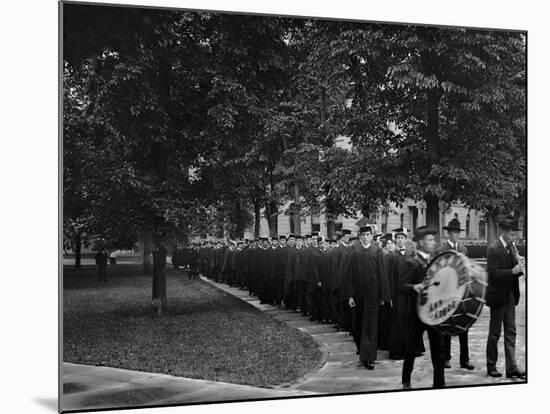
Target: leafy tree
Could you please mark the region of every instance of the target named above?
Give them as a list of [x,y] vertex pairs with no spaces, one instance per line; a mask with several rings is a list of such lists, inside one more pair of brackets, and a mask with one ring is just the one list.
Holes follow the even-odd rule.
[[[406,198],[426,201],[427,223],[439,229],[439,203],[458,201],[483,211],[510,210],[511,202],[519,199],[524,186],[525,140],[523,115],[525,107],[525,45],[522,33],[417,26],[365,25],[355,24],[340,28],[337,38],[332,42],[334,66],[344,67],[344,75],[353,87],[351,95],[352,104],[346,114],[348,120],[346,131],[352,139],[358,158],[351,192],[360,199],[362,194],[367,194],[366,209],[373,209],[385,201],[401,202]],[[513,167],[518,174],[507,174]],[[480,165],[490,167],[480,172]]]

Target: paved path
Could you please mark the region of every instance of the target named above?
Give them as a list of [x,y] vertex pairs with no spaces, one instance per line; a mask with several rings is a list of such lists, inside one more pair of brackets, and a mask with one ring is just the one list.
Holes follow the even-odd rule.
[[167,375],[134,371],[122,369],[69,363],[64,362],[63,367],[63,385],[64,393],[62,407],[63,411],[103,408],[111,408],[141,405],[149,406],[220,401],[258,399],[268,399],[300,396],[314,394],[306,391],[261,388],[257,387],[171,376]]
[[[317,393],[343,393],[388,390],[401,390],[400,384],[402,361],[389,360],[387,351],[379,351],[375,370],[371,371],[366,370],[359,361],[355,351],[356,349],[351,336],[343,332],[338,332],[329,325],[313,322],[299,313],[260,303],[258,299],[241,290],[203,278],[207,282],[245,301],[275,318],[309,334],[324,346],[328,352],[328,360],[320,370],[293,384],[285,385],[286,389],[309,391]],[[452,351],[453,355],[452,368],[446,370],[446,381],[448,386],[502,383],[517,381],[504,378],[496,379],[487,376],[485,366],[485,349],[489,319],[489,309],[485,307],[480,318],[469,332],[470,360],[477,368],[472,372],[460,368],[458,363],[459,345],[457,337],[452,340]],[[424,356],[416,359],[412,380],[413,388],[426,388],[432,386],[432,370],[428,351]],[[522,299],[517,309],[517,345],[516,354],[520,367],[524,367],[525,357],[525,324],[524,283],[522,279],[521,286]],[[504,356],[501,338],[498,369],[503,372]],[[426,338],[425,343],[428,350],[429,344]]]

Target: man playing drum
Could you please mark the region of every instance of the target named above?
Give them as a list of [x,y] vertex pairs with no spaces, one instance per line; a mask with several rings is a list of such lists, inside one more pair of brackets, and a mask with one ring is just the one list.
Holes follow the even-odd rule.
[[500,238],[487,248],[487,265],[488,275],[487,304],[490,308],[490,321],[486,352],[487,366],[488,375],[492,377],[501,377],[502,375],[496,368],[498,353],[498,343],[503,325],[504,327],[504,345],[506,364],[506,377],[525,379],[527,375],[517,367],[515,356],[516,326],[515,321],[515,308],[519,301],[519,277],[525,273],[525,265],[519,256],[514,244],[516,233],[519,229],[518,222],[512,218],[507,218],[499,223],[500,231]]
[[[466,247],[459,242],[460,236],[460,232],[465,231],[460,228],[460,222],[455,218],[442,228],[447,231],[448,239],[447,241],[443,243],[436,249],[435,254],[449,250],[454,250],[467,256],[468,254]],[[459,335],[460,351],[460,366],[465,369],[472,370],[475,368],[469,361],[468,336],[468,331],[466,331]],[[445,336],[445,368],[450,368],[451,352],[451,336]]]
[[404,389],[411,389],[411,376],[419,342],[422,338],[424,331],[428,332],[433,370],[433,388],[441,388],[445,387],[444,370],[445,357],[444,352],[444,335],[431,326],[426,325],[419,319],[416,309],[417,296],[425,289],[423,281],[428,266],[436,245],[435,235],[438,231],[427,226],[420,226],[415,232],[413,240],[418,244],[417,252],[407,260],[403,275],[400,280],[399,290],[401,294],[407,297],[406,318],[406,325],[407,342],[402,373],[402,383]]

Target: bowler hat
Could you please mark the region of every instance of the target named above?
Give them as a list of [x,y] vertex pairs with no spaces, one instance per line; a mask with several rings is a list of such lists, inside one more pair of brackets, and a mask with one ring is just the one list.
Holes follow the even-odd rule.
[[416,229],[416,230],[414,234],[413,241],[418,241],[422,239],[427,235],[435,235],[437,234],[437,230],[432,227],[428,226],[421,226]]
[[455,218],[453,218],[448,224],[448,225],[443,227],[444,230],[451,231],[456,231],[460,232],[465,230],[460,227],[460,222]]
[[393,235],[392,233],[389,233],[385,234],[383,238],[387,241],[392,240],[393,242]]
[[406,237],[407,237],[407,229],[405,227],[401,227],[399,228],[394,229],[391,231],[395,232],[394,238],[395,237],[399,236],[397,235],[402,235]]
[[504,230],[509,230],[518,231],[520,230],[519,225],[519,221],[517,220],[513,217],[506,217],[499,222],[499,227]]

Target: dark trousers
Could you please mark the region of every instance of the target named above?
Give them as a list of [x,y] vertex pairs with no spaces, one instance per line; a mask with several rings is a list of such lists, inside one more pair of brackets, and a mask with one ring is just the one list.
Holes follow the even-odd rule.
[[321,321],[323,317],[322,314],[322,291],[320,287],[316,287],[308,292],[309,304],[308,309],[313,319]]
[[[469,363],[469,359],[468,336],[468,332],[465,332],[459,335],[458,334],[460,346],[460,364],[463,365]],[[445,336],[445,360],[451,360],[451,336]]]
[[297,284],[297,292],[298,306],[299,306],[302,313],[307,313],[309,309],[308,308],[308,302],[310,302],[307,298],[308,281],[298,281]]
[[378,349],[383,350],[388,350],[389,348],[390,323],[391,321],[391,308],[390,304],[383,304],[385,305],[380,305],[378,313]]
[[342,303],[340,299],[340,289],[334,289],[330,291],[329,297],[330,311],[330,318],[334,324],[338,326],[338,329],[342,329],[344,324],[343,309]]
[[498,356],[498,342],[500,337],[502,325],[504,327],[504,345],[506,369],[506,373],[511,373],[517,370],[515,355],[516,329],[515,320],[515,300],[512,292],[507,305],[496,307],[490,307],[490,318],[489,331],[486,350],[487,370],[495,369]]
[[416,320],[411,320],[408,325],[408,339],[406,355],[404,360],[402,374],[402,384],[410,384],[411,380],[411,375],[413,370],[415,357],[417,352],[417,345],[422,338],[424,331],[427,331],[430,345],[430,349],[433,372],[433,388],[443,388],[445,384],[444,372],[445,352],[444,336],[433,328],[421,323],[416,317]]
[[292,281],[287,281],[286,285],[285,286],[284,299],[285,307],[289,309],[296,309],[297,305],[297,299],[296,282]]

